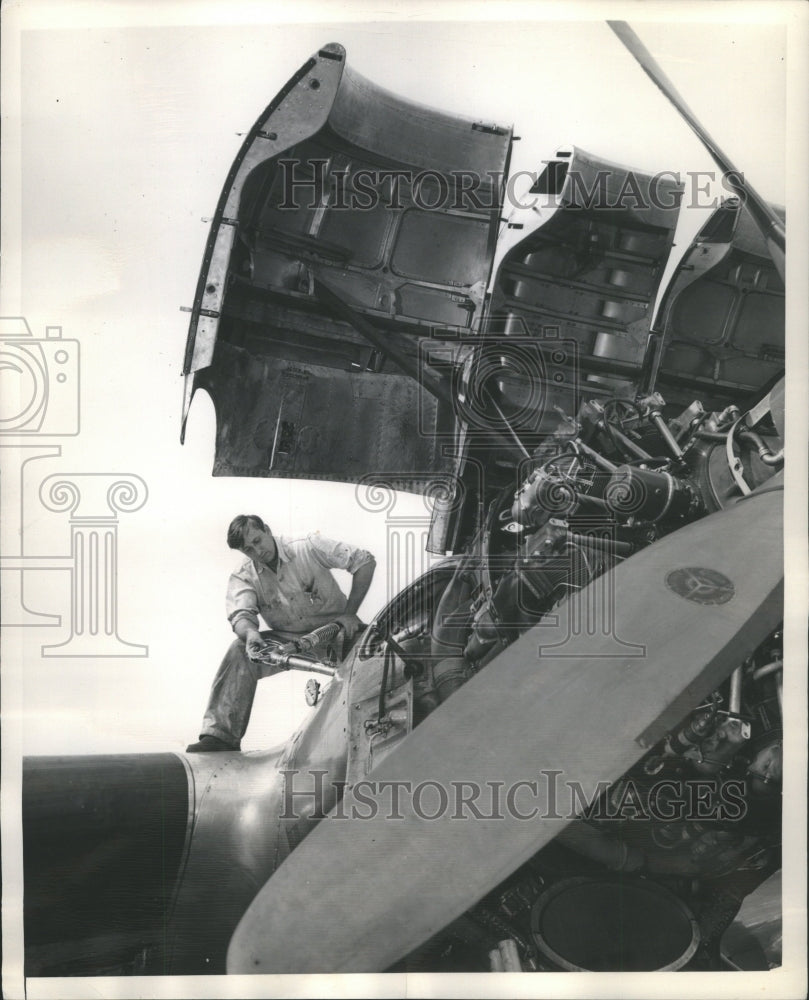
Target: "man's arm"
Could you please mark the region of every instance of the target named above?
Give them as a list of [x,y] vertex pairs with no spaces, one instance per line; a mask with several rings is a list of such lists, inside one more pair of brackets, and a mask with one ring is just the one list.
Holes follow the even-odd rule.
[[371,558],[355,570],[352,576],[352,584],[350,593],[347,599],[345,613],[335,619],[343,626],[348,640],[352,639],[361,625],[357,612],[370,587],[376,567],[375,559]]
[[254,588],[240,574],[234,573],[229,577],[226,599],[226,607],[228,619],[235,634],[245,645],[248,657],[253,659],[256,652],[265,645],[258,628],[258,600]]
[[265,643],[258,630],[249,618],[244,617],[236,620],[233,626],[233,630],[239,639],[245,643],[246,651],[249,658],[253,659],[256,653],[264,647]]

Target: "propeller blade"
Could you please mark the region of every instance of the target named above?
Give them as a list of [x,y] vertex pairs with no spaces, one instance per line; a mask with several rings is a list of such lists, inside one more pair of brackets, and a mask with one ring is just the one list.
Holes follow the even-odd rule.
[[697,136],[725,175],[728,183],[747,207],[767,243],[768,249],[782,280],[785,280],[785,224],[770,205],[745,178],[704,127],[651,54],[645,47],[631,27],[625,21],[607,21],[608,25],[636,60],[647,75],[666,97]]
[[[661,540],[586,587],[577,599],[557,609],[558,622],[525,633],[433,713],[370,773],[378,793],[379,810],[369,819],[369,793],[357,784],[278,869],[247,909],[231,940],[227,961],[230,973],[355,972],[382,971],[454,920],[559,833],[570,819],[568,801],[552,796],[570,779],[593,791],[598,781],[615,781],[752,651],[782,619],[782,492],[770,488]],[[490,809],[488,797],[477,802],[482,812],[502,814],[503,818],[471,819],[469,810],[459,812],[456,791],[461,781],[501,784],[500,809]],[[401,782],[397,818],[391,818],[391,798],[383,793],[382,781]],[[568,629],[577,612],[596,611],[595,628]],[[508,809],[507,791],[536,780],[537,791],[524,785]],[[558,783],[542,780],[552,772],[559,772]],[[533,820],[517,816],[539,808]]]

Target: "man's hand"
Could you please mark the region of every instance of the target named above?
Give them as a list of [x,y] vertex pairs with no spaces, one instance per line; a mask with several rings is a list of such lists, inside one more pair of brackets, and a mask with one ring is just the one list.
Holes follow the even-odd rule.
[[244,636],[247,655],[249,659],[254,661],[260,658],[260,654],[266,644],[259,631],[251,629]]
[[334,621],[340,624],[345,633],[346,641],[351,641],[359,629],[362,625],[362,623],[356,614],[347,613],[340,616],[335,617]]

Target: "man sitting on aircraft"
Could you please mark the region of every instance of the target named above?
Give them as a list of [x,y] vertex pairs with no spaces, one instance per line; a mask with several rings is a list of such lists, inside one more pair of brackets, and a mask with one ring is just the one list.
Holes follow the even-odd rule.
[[[187,752],[238,750],[248,723],[258,680],[284,669],[255,660],[269,638],[288,641],[331,622],[340,622],[345,632],[344,655],[362,626],[357,612],[371,584],[376,564],[370,552],[313,534],[300,538],[274,537],[268,526],[257,515],[239,515],[231,522],[227,535],[227,545],[249,557],[229,578],[226,602],[228,618],[237,637],[228,649],[214,680],[198,743],[187,746]],[[354,576],[347,599],[330,570],[344,569]],[[272,631],[259,631],[259,614]]]

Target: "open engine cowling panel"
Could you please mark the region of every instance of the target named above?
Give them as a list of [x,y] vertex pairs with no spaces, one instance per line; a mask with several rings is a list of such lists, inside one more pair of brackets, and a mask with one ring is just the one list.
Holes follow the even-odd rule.
[[[511,142],[511,129],[444,114],[398,98],[349,70],[341,45],[328,45],[306,62],[251,130],[228,176],[212,225],[193,309],[185,361],[187,381],[185,416],[194,390],[204,388],[211,394],[217,414],[215,474],[357,480],[369,472],[403,474],[405,487],[418,488],[428,476],[449,467],[440,444],[452,426],[452,414],[316,297],[313,278],[336,291],[379,329],[382,339],[415,356],[420,337],[473,335],[480,329]],[[428,434],[411,434],[411,421],[417,412]]]

